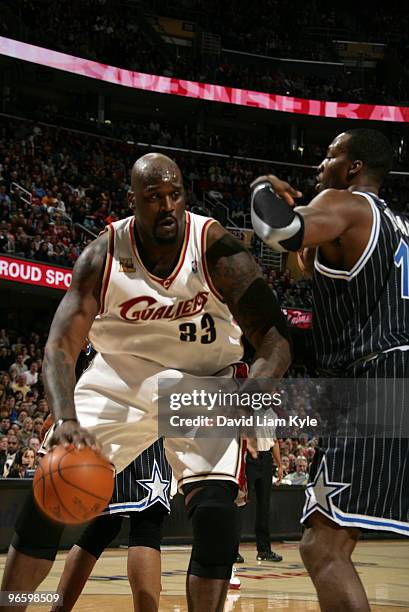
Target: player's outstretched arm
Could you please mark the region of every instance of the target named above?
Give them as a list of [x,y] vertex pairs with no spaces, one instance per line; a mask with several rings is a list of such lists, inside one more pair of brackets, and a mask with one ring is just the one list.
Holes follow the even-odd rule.
[[281,377],[287,370],[291,362],[291,354],[286,320],[273,293],[264,279],[255,261],[243,244],[217,223],[213,223],[208,230],[206,259],[208,268],[214,287],[226,303],[247,338],[256,350],[255,358],[250,369],[250,377]]
[[304,247],[316,247],[333,241],[340,237],[348,231],[359,228],[361,232],[370,231],[372,219],[371,209],[363,199],[346,190],[327,189],[315,197],[308,206],[294,207],[294,189],[273,175],[261,177],[251,184],[252,193],[251,211],[253,227],[256,233],[264,242],[276,251],[297,251]]
[[[75,371],[75,366],[78,356],[99,309],[100,293],[107,251],[108,239],[106,232],[89,245],[79,257],[74,267],[71,286],[60,303],[53,320],[45,349],[45,354],[43,367],[44,381],[47,398],[55,422],[61,419],[76,419],[76,414],[74,402],[74,390],[76,382]],[[94,438],[74,421],[67,421],[57,428],[51,443],[70,442],[78,443],[95,444]]]

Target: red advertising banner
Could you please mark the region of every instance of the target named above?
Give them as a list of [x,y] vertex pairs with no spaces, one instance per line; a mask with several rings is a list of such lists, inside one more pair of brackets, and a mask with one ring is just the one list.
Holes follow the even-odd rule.
[[40,47],[0,36],[0,54],[10,57],[119,85],[147,91],[180,96],[283,112],[323,117],[398,122],[409,122],[409,107],[314,100],[285,96],[191,81],[127,70]]
[[63,290],[65,290],[70,286],[72,275],[72,270],[68,268],[64,268],[35,262],[26,260],[22,260],[0,255],[0,280],[5,280]]
[[282,309],[287,318],[288,322],[293,326],[297,327],[301,329],[310,329],[312,326],[312,312],[310,311],[297,309],[287,308]]

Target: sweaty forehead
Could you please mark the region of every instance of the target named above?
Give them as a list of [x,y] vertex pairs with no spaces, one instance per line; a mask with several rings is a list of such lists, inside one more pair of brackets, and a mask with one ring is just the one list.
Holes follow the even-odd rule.
[[181,183],[181,174],[179,169],[176,164],[163,162],[162,160],[155,163],[149,162],[151,163],[142,164],[135,167],[133,176],[134,180],[134,187],[138,186],[144,188],[162,183]]

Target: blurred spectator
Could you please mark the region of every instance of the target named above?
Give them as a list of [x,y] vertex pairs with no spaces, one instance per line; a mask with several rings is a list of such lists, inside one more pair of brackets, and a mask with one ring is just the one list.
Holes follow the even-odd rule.
[[8,437],[7,455],[4,463],[3,470],[3,476],[4,478],[8,477],[10,471],[16,459],[20,446],[17,438],[15,434],[9,434]]
[[38,437],[31,437],[28,442],[28,447],[33,450],[37,454],[40,448],[40,441]]
[[29,369],[25,374],[25,380],[26,384],[30,387],[33,385],[37,384],[38,380],[38,366],[36,362],[32,362]]
[[308,481],[308,464],[307,459],[303,456],[298,456],[295,462],[295,466],[296,470],[288,475],[285,479],[285,484],[300,485],[306,485]]
[[282,465],[283,474],[283,478],[284,480],[289,473],[289,470],[290,466],[288,456],[284,455],[283,455],[281,459]]
[[[3,327],[1,330],[0,328],[0,347],[5,347],[6,349],[9,348],[10,344],[10,341],[6,331]],[[5,186],[3,186],[3,187],[5,191]]]
[[6,463],[8,451],[8,439],[6,435],[2,435],[0,438],[0,477],[2,477],[3,472],[5,463]]
[[34,418],[33,425],[33,435],[36,435],[39,439],[40,437],[42,428],[44,424],[44,420],[43,418],[38,416],[39,417]]
[[8,433],[8,429],[9,431],[11,424],[10,419],[7,415],[6,417],[2,417],[0,423],[0,434],[4,436]]
[[14,363],[10,366],[9,371],[10,375],[15,377],[16,379],[22,374],[28,370],[28,369],[24,362],[24,357],[21,353],[16,356],[16,359]]
[[36,466],[36,455],[33,449],[26,447],[19,453],[18,459],[16,459],[11,467],[9,472],[7,476],[9,478],[27,478],[33,476],[33,471]]
[[11,384],[12,390],[13,388],[14,393],[18,393],[19,391],[22,395],[24,399],[28,391],[30,391],[30,386],[26,384],[26,377],[24,373],[18,375],[16,381]]
[[28,416],[24,418],[21,429],[17,436],[17,437],[21,446],[28,446],[31,437],[33,432],[33,422],[32,417]]

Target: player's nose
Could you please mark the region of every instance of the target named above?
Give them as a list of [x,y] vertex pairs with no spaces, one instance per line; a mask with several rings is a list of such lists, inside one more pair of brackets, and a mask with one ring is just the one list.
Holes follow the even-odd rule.
[[173,211],[175,207],[174,202],[171,196],[172,195],[166,195],[162,200],[162,210],[169,212]]

